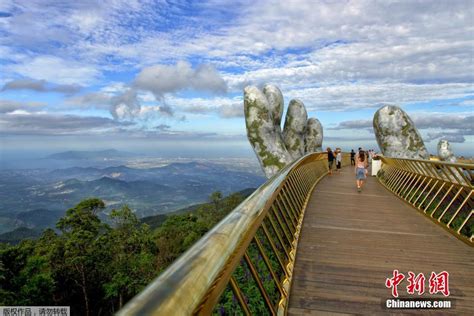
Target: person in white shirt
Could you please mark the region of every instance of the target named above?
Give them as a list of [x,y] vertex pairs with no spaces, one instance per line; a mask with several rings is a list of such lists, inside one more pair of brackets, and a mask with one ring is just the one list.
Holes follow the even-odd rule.
[[341,150],[340,148],[336,148],[336,168],[338,169],[336,169],[338,173],[340,172],[342,161],[342,157]]

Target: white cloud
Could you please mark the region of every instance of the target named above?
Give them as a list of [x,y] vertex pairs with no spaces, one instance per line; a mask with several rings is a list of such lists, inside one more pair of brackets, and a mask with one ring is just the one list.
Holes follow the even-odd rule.
[[0,132],[5,135],[86,135],[116,132],[134,125],[128,122],[119,122],[108,118],[84,116],[41,113],[26,112],[21,112],[5,114],[0,114]]
[[335,111],[354,110],[368,108],[375,108],[387,103],[401,105],[418,102],[426,102],[432,100],[443,100],[456,98],[460,98],[473,93],[473,88],[471,84],[459,83],[433,84],[388,83],[358,83],[354,84],[332,85],[315,88],[304,88],[291,90],[283,94],[287,98],[300,98],[305,104],[310,111]]
[[19,64],[11,64],[5,68],[23,76],[32,78],[38,80],[46,80],[53,83],[71,85],[89,85],[97,80],[100,76],[100,72],[94,67],[77,62],[63,59],[55,56],[40,56],[32,59],[32,60]]
[[235,118],[244,116],[243,109],[243,100],[241,96],[231,98],[227,97],[198,98],[197,98],[181,98],[172,96],[166,101],[178,111],[191,114],[203,115],[216,114],[222,118]]
[[218,111],[219,115],[224,118],[231,118],[244,117],[244,111],[243,107],[241,103],[233,103],[235,104],[227,105],[221,105]]
[[222,93],[226,91],[227,87],[225,82],[220,76],[218,72],[210,65],[203,65],[199,66],[194,70],[189,62],[179,61],[174,66],[162,65],[158,65],[147,67],[141,70],[134,80],[134,87],[143,90],[152,92],[157,99],[162,99],[165,94],[175,92],[186,89],[192,89],[200,91],[208,91],[216,93]]
[[14,90],[29,90],[39,92],[54,92],[68,94],[73,94],[79,91],[81,87],[77,85],[53,85],[49,83],[45,80],[34,80],[26,78],[24,79],[18,79],[6,82],[1,90],[1,91]]
[[[406,104],[436,100],[452,102],[451,106],[472,106],[472,99],[455,103],[452,99],[463,99],[473,94],[474,67],[472,52],[474,31],[472,1],[327,1],[243,1],[223,3],[219,1],[189,3],[185,6],[163,1],[79,1],[60,4],[56,1],[31,0],[22,2],[2,1],[2,10],[11,13],[10,17],[0,19],[0,32],[5,35],[0,41],[0,53],[5,61],[2,75],[9,80],[23,76],[55,83],[88,85],[112,80],[103,74],[121,72],[113,80],[127,73],[124,83],[106,83],[108,87],[74,99],[76,106],[91,106],[109,109],[118,117],[148,116],[152,113],[172,114],[174,110],[184,113],[216,114],[222,117],[238,116],[242,105],[242,98],[206,96],[176,97],[175,92],[190,89],[217,92],[225,91],[226,83],[230,92],[241,95],[241,89],[247,84],[275,83],[280,86],[285,98],[301,98],[311,111],[344,111],[378,107],[382,103]],[[134,84],[139,91],[131,92],[125,102],[118,102],[133,81],[133,73],[141,70]],[[190,60],[193,64],[214,65],[194,68],[182,60]],[[156,102],[148,91],[160,99],[167,93],[166,102]]]
[[[183,90],[190,89],[198,91],[209,91],[215,93],[222,93],[227,89],[226,84],[215,69],[208,65],[201,65],[194,70],[188,62],[178,62],[175,66],[159,65],[151,66],[144,69],[137,75],[132,85],[128,86],[122,83],[113,83],[101,89],[101,92],[93,92],[73,97],[66,100],[66,104],[82,108],[92,107],[101,109],[108,108],[113,117],[117,119],[131,119],[149,113],[155,112],[168,117],[174,117],[174,111],[173,104],[166,101],[165,95]],[[142,108],[141,102],[153,102],[151,101],[160,102],[159,106]],[[233,115],[228,108],[223,115],[227,116]],[[150,93],[154,94],[154,99],[150,99]]]
[[0,113],[13,113],[13,112],[22,110],[23,111],[37,112],[43,109],[46,105],[46,103],[42,102],[23,102],[12,100],[0,100]]

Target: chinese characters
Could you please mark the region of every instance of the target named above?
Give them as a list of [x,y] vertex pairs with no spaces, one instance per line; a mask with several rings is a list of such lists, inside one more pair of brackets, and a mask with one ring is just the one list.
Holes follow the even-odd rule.
[[[385,286],[391,289],[392,295],[394,297],[398,297],[398,287],[405,278],[406,278],[408,284],[406,288],[407,293],[412,295],[416,293],[421,296],[425,291],[425,277],[423,273],[416,274],[409,270],[407,279],[405,275],[397,270],[393,270],[392,278],[387,278],[385,282]],[[447,271],[443,271],[439,273],[432,272],[428,281],[429,287],[429,293],[432,294],[442,293],[445,297],[450,295],[449,288],[449,274]]]

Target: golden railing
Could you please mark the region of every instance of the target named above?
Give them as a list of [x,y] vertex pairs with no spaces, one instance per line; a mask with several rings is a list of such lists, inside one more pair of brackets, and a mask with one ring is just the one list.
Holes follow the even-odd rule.
[[[323,153],[314,153],[301,158],[285,168],[259,188],[178,259],[143,291],[133,299],[120,311],[118,315],[154,315],[229,314],[282,315],[286,314],[296,252],[306,206],[314,188],[319,181],[328,171],[327,155]],[[343,154],[343,165],[350,164],[349,154]]]
[[388,189],[460,239],[473,246],[474,217],[473,216],[474,198],[473,194],[474,164],[448,163],[449,162],[381,157],[382,161],[382,167],[377,176],[381,183]]

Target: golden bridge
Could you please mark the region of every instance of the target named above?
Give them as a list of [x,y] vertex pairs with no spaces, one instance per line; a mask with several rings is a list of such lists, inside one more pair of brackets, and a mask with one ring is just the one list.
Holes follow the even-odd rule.
[[[396,269],[407,277],[398,286],[399,299],[450,300],[451,308],[431,312],[474,315],[474,212],[473,181],[474,165],[434,161],[380,157],[382,164],[376,178],[368,178],[361,194],[356,191],[354,171],[350,166],[349,155],[344,153],[342,172],[328,176],[327,156],[316,153],[302,157],[265,183],[201,239],[120,311],[119,315],[286,315],[308,315],[412,313],[420,310],[387,309],[386,301],[394,298],[387,282]],[[409,272],[426,275],[426,284],[432,285],[431,273],[449,272],[449,296],[429,291],[427,287],[424,293],[409,294],[406,288]]]

